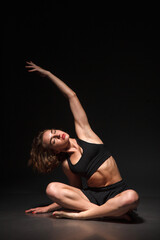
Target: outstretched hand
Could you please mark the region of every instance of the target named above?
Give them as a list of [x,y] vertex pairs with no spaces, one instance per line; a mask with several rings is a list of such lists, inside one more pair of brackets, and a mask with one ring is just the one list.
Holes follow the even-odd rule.
[[28,72],[37,72],[40,76],[44,77],[47,76],[48,71],[35,64],[31,61],[26,61],[26,64],[28,65],[24,66],[28,69]]
[[30,213],[34,214],[41,213],[46,213],[50,211],[49,207],[47,206],[43,207],[32,208],[27,210],[26,209],[25,213]]

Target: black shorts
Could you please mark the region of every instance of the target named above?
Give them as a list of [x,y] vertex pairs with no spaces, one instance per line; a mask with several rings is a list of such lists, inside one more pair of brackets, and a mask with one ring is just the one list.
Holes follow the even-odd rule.
[[101,205],[103,204],[111,198],[115,197],[118,194],[124,191],[125,190],[130,189],[128,185],[126,184],[125,180],[122,180],[118,182],[111,185],[109,185],[105,187],[96,188],[92,187],[88,187],[84,189],[81,189],[81,190],[84,194],[90,201],[91,202],[100,206]]

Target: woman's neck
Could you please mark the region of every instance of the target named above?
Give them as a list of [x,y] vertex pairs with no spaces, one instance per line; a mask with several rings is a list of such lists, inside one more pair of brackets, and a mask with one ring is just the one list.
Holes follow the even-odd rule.
[[67,149],[66,150],[67,153],[72,153],[76,152],[79,148],[79,144],[78,146],[76,139],[72,138],[69,138],[69,145]]

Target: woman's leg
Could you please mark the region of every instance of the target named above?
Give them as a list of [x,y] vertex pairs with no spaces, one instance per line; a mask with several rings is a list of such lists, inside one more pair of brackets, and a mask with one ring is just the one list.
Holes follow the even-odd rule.
[[137,208],[139,201],[139,197],[135,190],[129,189],[130,190],[126,190],[117,195],[113,198],[109,199],[107,202],[100,206],[99,205],[99,209],[93,209],[93,208],[87,211],[86,212],[85,216],[87,216],[86,220],[87,219],[94,217],[109,217],[127,219],[127,218],[126,214],[130,211],[131,211]]
[[64,217],[68,218],[77,219],[90,219],[95,218],[108,217],[113,218],[111,217],[119,218],[123,217],[121,218],[127,219],[125,215],[128,212],[136,208],[138,204],[139,200],[139,196],[138,195],[135,191],[130,189],[131,190],[126,190],[121,193],[110,199],[105,203],[103,205],[99,206],[96,205],[85,211],[82,211],[78,213],[67,213],[63,211],[59,211],[54,212],[54,215],[58,218]]
[[70,209],[75,210],[81,211],[85,211],[94,207],[97,206],[89,201],[89,200],[83,193],[80,189],[70,186],[69,185],[57,182],[53,182],[49,184],[46,189],[46,193],[51,200],[52,200],[61,206],[61,207]]

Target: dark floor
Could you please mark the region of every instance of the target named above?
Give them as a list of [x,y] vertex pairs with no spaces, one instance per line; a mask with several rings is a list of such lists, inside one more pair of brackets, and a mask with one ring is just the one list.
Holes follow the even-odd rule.
[[10,239],[22,240],[29,239],[39,240],[43,239],[48,240],[72,239],[77,240],[83,239],[88,240],[104,240],[102,239],[111,240],[143,240],[141,239],[160,240],[160,197],[142,196],[141,199],[138,211],[139,217],[135,223],[130,223],[96,220],[81,220],[59,219],[52,218],[51,214],[26,215],[24,211],[29,208],[46,204],[50,202],[43,192],[38,191],[32,191],[27,188],[22,189],[20,186],[8,186],[8,189],[4,191],[3,198],[1,198],[0,212],[1,224],[0,222],[1,229],[0,238],[1,240]]

